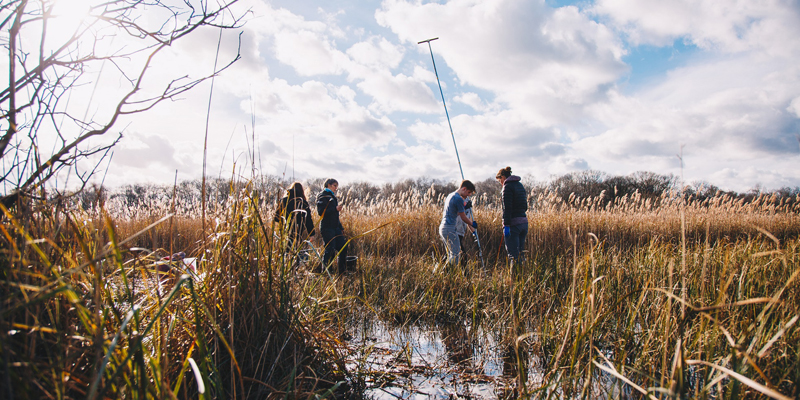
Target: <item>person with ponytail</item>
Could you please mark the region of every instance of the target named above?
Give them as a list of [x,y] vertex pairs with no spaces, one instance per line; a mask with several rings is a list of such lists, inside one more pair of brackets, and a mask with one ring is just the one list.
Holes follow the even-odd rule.
[[[291,253],[297,249],[301,242],[315,235],[315,231],[309,204],[306,198],[302,184],[298,182],[294,182],[286,192],[286,196],[279,200],[273,220],[280,224],[281,232],[286,232],[286,250]],[[302,253],[300,258],[304,260],[306,254]]]
[[512,175],[511,167],[507,167],[503,169],[500,169],[496,176],[497,181],[502,185],[501,195],[503,208],[502,221],[505,245],[508,255],[510,261],[521,261],[523,257],[523,253],[528,229],[528,222],[526,214],[528,208],[527,197],[527,193],[518,176]]

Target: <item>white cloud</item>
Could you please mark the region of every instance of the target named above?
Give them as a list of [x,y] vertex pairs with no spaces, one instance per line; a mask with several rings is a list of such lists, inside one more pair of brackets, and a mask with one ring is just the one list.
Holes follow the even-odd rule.
[[477,111],[483,111],[487,109],[487,106],[483,102],[479,95],[473,92],[468,92],[454,97],[454,101],[460,102],[469,106]]
[[788,111],[795,115],[796,117],[800,118],[800,97],[795,97],[797,98],[792,99],[787,110]]
[[344,31],[336,25],[338,18],[344,16],[342,12],[327,14],[320,11],[326,22],[322,23],[307,20],[297,16],[286,16],[286,10],[275,10],[268,8],[263,12],[272,16],[279,14],[281,18],[287,18],[291,23],[277,23],[284,28],[263,32],[264,37],[256,46],[263,47],[260,42],[269,43],[274,40],[275,58],[290,66],[301,76],[320,77],[327,75],[346,75],[349,81],[375,101],[369,108],[380,114],[402,111],[428,113],[435,104],[435,100],[430,90],[419,77],[416,69],[413,77],[401,73],[393,74],[392,70],[398,67],[404,57],[405,51],[403,47],[389,42],[386,38],[373,35],[362,41],[357,42],[344,51],[338,50],[338,39],[342,39]]
[[420,177],[425,176],[454,181],[460,180],[460,174],[458,168],[458,162],[456,156],[451,147],[447,148],[441,148],[434,146],[419,145],[421,146],[410,146],[405,149],[405,153],[408,157],[408,161],[399,176],[414,177]]
[[355,62],[365,66],[377,69],[389,69],[396,68],[404,57],[404,51],[402,47],[394,45],[384,38],[372,36],[369,40],[360,42],[355,44],[348,49],[347,53]]
[[413,77],[417,80],[424,82],[429,82],[431,83],[436,82],[436,77],[434,71],[427,68],[422,67],[417,64],[414,69]]
[[257,1],[258,2],[241,2],[237,3],[236,7],[240,7],[240,12],[246,9],[250,10],[251,17],[247,20],[245,27],[248,31],[252,31],[266,37],[272,36],[284,30],[292,30],[296,31],[305,30],[318,33],[329,31],[338,36],[342,33],[337,31],[335,26],[329,26],[324,22],[320,21],[308,20],[303,16],[292,12],[284,8],[275,9],[269,3]]
[[[420,4],[396,0],[384,1],[376,16],[379,23],[391,29],[404,41],[415,44],[419,40],[435,36],[441,39],[431,43],[435,55],[456,73],[461,83],[493,92],[497,101],[508,107],[524,109],[528,120],[549,124],[565,122],[569,114],[566,110],[579,110],[584,105],[604,96],[607,86],[617,80],[626,69],[620,58],[626,53],[611,30],[581,14],[577,8],[569,7],[553,10],[541,3],[516,0],[475,1],[467,0],[452,1],[445,4]],[[419,52],[427,51],[427,46],[421,46]]]
[[347,51],[353,62],[349,64],[348,75],[350,81],[359,82],[355,85],[364,93],[372,97],[373,103],[370,108],[381,115],[399,111],[422,113],[431,113],[436,111],[436,100],[429,88],[419,76],[415,67],[415,75],[409,76],[402,73],[393,74],[392,70],[398,67],[404,56],[405,52],[403,48],[389,42],[384,38],[372,37],[366,41],[359,42],[350,47]]
[[428,87],[420,81],[402,74],[394,76],[388,73],[382,75],[374,73],[364,77],[363,82],[358,83],[357,87],[374,98],[376,109],[383,113],[387,113],[395,111],[402,111],[422,113],[432,113],[439,112],[436,99]]
[[784,111],[795,93],[800,92],[800,84],[794,67],[777,63],[769,64],[755,63],[746,57],[738,57],[709,62],[701,62],[672,71],[662,82],[631,97],[618,94],[611,97],[609,103],[599,103],[591,107],[593,117],[608,128],[598,135],[581,140],[575,144],[576,148],[613,162],[621,160],[635,160],[641,157],[669,157],[682,144],[690,148],[701,149],[708,156],[723,160],[748,160],[784,153],[793,136],[788,126],[791,116]]
[[149,160],[149,162],[162,168],[177,169],[182,165],[176,158],[176,150],[172,142],[167,138],[157,135],[152,136],[144,134],[133,133],[128,135],[128,139],[115,149],[114,161],[122,166],[128,168],[141,166],[142,160]]
[[[374,115],[355,101],[356,93],[347,86],[337,86],[315,81],[308,81],[298,86],[289,84],[284,81],[275,80],[266,92],[268,100],[277,102],[271,107],[275,110],[259,117],[269,122],[265,130],[287,134],[303,135],[304,148],[313,148],[319,146],[319,151],[339,147],[358,148],[386,146],[394,137],[394,124],[387,118]],[[277,144],[286,146],[288,141],[277,139]]]
[[[745,192],[757,187],[768,190],[786,187],[797,187],[798,179],[800,175],[795,172],[793,166],[799,161],[795,158],[788,160],[775,160],[771,163],[759,163],[755,165],[749,165],[727,166],[709,174],[704,174],[703,177],[707,181],[717,186],[727,190],[734,190],[740,192]],[[777,172],[784,171],[782,168],[787,168],[788,172]]]
[[[519,170],[545,177],[549,176],[554,163],[565,155],[565,147],[560,142],[560,133],[555,130],[534,126],[514,112],[505,111],[497,113],[488,113],[474,116],[459,115],[452,118],[453,132],[464,172],[468,179],[482,180],[493,177],[493,173],[506,165],[518,166]],[[435,149],[452,161],[444,164],[442,168],[453,178],[459,177],[453,139],[446,121],[435,124],[418,122],[408,129],[421,147]]]
[[[298,32],[281,32],[275,35],[276,58],[282,62],[291,66],[301,75],[307,76],[322,75],[334,75],[342,72],[347,61],[346,55],[334,48],[332,44],[310,31],[302,31]],[[297,49],[304,49],[298,52]]]
[[750,50],[764,50],[774,55],[785,54],[792,51],[796,52],[800,47],[800,27],[797,23],[798,10],[794,1],[777,1],[763,2],[747,0],[683,0],[669,1],[647,0],[599,0],[591,9],[594,13],[607,16],[625,32],[634,45],[647,44],[662,46],[671,44],[673,40],[683,38],[701,48],[718,50],[726,52],[738,52]]

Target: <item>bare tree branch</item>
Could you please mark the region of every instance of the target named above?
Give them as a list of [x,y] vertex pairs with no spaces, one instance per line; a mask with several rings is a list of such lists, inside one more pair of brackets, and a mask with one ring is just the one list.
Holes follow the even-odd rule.
[[[0,183],[6,188],[0,194],[0,203],[11,204],[19,193],[29,194],[58,175],[60,171],[73,171],[83,188],[122,137],[122,130],[106,140],[121,116],[147,112],[166,100],[173,100],[227,69],[240,58],[239,48],[229,63],[205,77],[175,76],[161,83],[160,89],[149,82],[146,92],[141,89],[151,74],[153,62],[164,49],[204,28],[234,29],[243,26],[243,15],[236,16],[231,8],[239,0],[185,0],[181,3],[158,0],[109,0],[91,6],[86,17],[70,26],[70,32],[56,31],[57,23],[64,24],[63,17],[58,15],[58,8],[70,0],[1,0],[0,5],[0,28],[8,30],[8,42],[0,45],[8,53],[8,86],[0,89],[0,155]],[[114,67],[113,72],[131,86],[117,94],[117,100],[105,101],[96,111],[100,121],[94,116],[79,117],[70,103],[71,95],[93,81],[104,62]],[[79,171],[78,164],[91,157],[95,158],[94,167]]]

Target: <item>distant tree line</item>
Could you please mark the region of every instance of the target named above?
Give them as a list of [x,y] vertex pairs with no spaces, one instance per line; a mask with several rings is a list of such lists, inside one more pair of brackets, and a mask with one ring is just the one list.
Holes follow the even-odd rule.
[[[679,178],[671,174],[665,175],[642,171],[623,176],[589,170],[570,173],[556,177],[546,182],[537,181],[529,177],[523,177],[523,183],[529,190],[529,197],[532,202],[541,194],[549,194],[566,203],[582,199],[593,198],[596,204],[605,205],[613,202],[617,199],[636,195],[657,205],[660,199],[684,196],[687,200],[698,201],[724,196],[747,203],[769,194],[772,201],[792,204],[800,200],[800,187],[786,187],[769,192],[756,188],[743,193],[722,190],[716,186],[705,182],[695,182],[682,186]],[[200,180],[178,182],[174,185],[136,184],[122,186],[114,189],[96,188],[80,191],[68,199],[71,204],[86,210],[99,207],[105,203],[114,204],[116,211],[131,216],[146,215],[158,210],[190,213],[199,210],[202,200],[202,184]],[[358,201],[366,204],[416,194],[421,198],[435,199],[456,190],[459,182],[426,177],[404,179],[393,183],[376,184],[364,181],[348,183],[341,186],[338,195],[344,203]],[[272,204],[284,195],[284,191],[292,182],[276,175],[263,175],[254,180],[245,182],[235,182],[228,179],[211,179],[206,182],[205,201],[208,208],[225,207],[232,192],[244,190],[253,191],[261,205]],[[475,182],[478,196],[476,200],[484,205],[499,205],[501,188],[494,178]],[[303,182],[310,200],[323,188],[324,178],[315,178]]]

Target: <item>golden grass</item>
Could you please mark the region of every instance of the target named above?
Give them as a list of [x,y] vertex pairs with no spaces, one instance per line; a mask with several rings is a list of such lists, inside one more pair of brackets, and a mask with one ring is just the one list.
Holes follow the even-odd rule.
[[[501,336],[517,364],[516,396],[596,398],[600,370],[620,379],[601,388],[643,392],[641,396],[709,398],[797,397],[800,368],[798,317],[800,310],[800,221],[797,202],[764,195],[749,203],[725,196],[685,204],[674,194],[651,200],[632,195],[605,204],[603,197],[560,201],[552,192],[532,196],[526,261],[510,269],[505,262],[496,198],[477,197],[475,212],[488,269],[483,270],[472,246],[466,268],[442,266],[443,250],[437,231],[444,194],[431,189],[384,197],[371,197],[342,189],[343,220],[353,253],[359,256],[359,272],[351,275],[306,274],[282,251],[285,235],[271,226],[272,203],[247,183],[231,185],[225,204],[210,203],[207,221],[201,221],[196,209],[165,196],[134,212],[110,200],[101,208],[86,211],[57,209],[35,204],[5,213],[3,221],[2,347],[5,381],[24,382],[12,387],[15,397],[192,397],[200,395],[196,375],[203,379],[206,397],[309,397],[344,393],[348,383],[358,386],[359,376],[349,376],[342,363],[346,345],[341,339],[353,310],[372,313],[385,320],[406,324],[422,320],[463,321]],[[177,251],[200,258],[198,279],[178,275],[161,287],[152,267],[159,258]],[[525,375],[530,367],[547,371],[543,380],[530,382]],[[536,354],[537,365],[530,365],[529,354]]]

